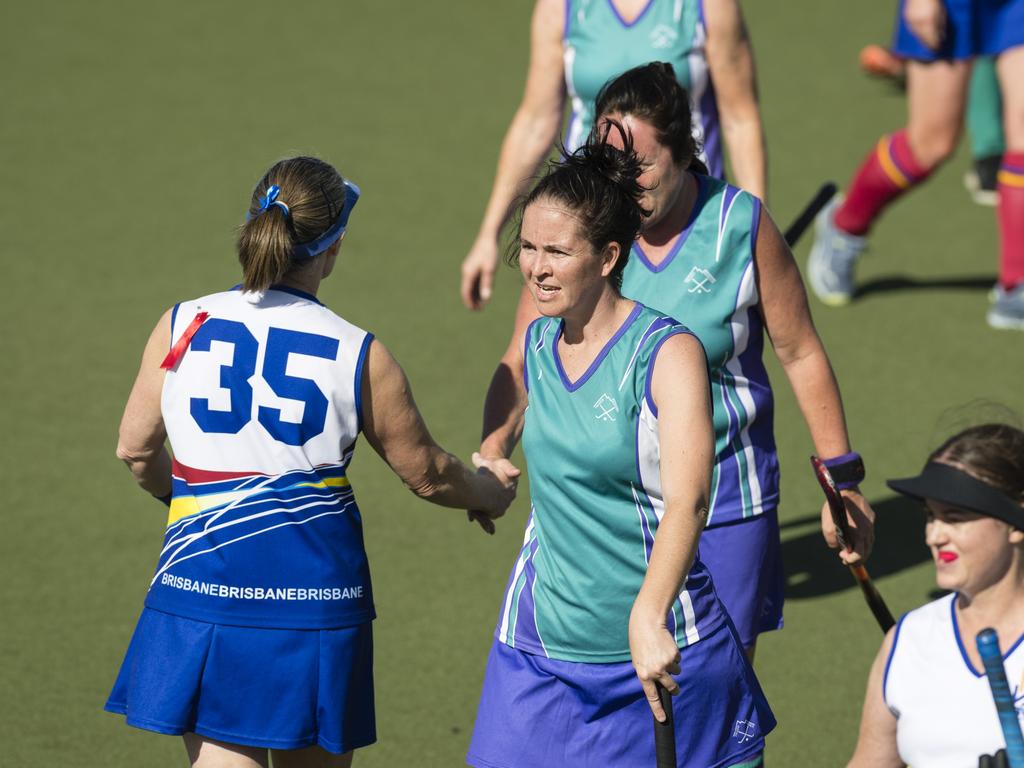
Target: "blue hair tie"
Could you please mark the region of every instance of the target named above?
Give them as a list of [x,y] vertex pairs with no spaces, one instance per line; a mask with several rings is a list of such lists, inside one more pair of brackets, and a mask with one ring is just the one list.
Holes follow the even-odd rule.
[[264,196],[260,198],[257,216],[266,211],[271,207],[275,206],[282,209],[286,217],[290,217],[290,210],[288,206],[285,202],[278,199],[281,190],[279,186],[275,185],[271,185]]

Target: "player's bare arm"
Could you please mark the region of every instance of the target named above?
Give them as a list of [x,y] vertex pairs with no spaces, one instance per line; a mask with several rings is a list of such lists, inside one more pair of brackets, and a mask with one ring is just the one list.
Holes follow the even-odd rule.
[[471,309],[480,309],[489,300],[499,259],[498,239],[515,198],[525,190],[532,176],[553,145],[561,123],[565,94],[562,38],[564,23],[564,5],[562,0],[537,0],[532,17],[530,62],[524,94],[503,141],[492,190],[478,234],[462,265],[461,293],[464,304]]
[[[762,208],[754,257],[763,319],[776,354],[789,380],[812,438],[816,453],[824,459],[848,454],[851,449],[839,387],[826,352],[814,325],[800,272],[790,250],[769,214]],[[853,536],[852,550],[840,550],[840,556],[847,565],[868,558],[873,544],[874,511],[856,488],[842,491]],[[830,547],[839,548],[827,507],[822,507],[822,531]]]
[[763,200],[767,194],[767,165],[763,125],[760,113],[754,58],[750,38],[737,0],[719,0],[703,4],[707,34],[706,51],[708,64],[717,99],[723,136],[736,184]]
[[368,360],[364,372],[363,431],[371,445],[414,494],[439,505],[487,512],[485,517],[477,517],[480,523],[489,533],[494,531],[492,520],[501,516],[514,498],[517,469],[496,474],[490,470],[475,472],[438,445],[431,435],[415,403],[408,380],[398,363],[382,343],[374,339],[368,351]]
[[676,335],[665,342],[658,354],[652,379],[652,396],[658,409],[660,472],[665,511],[659,524],[646,575],[630,616],[629,638],[633,663],[655,717],[661,722],[665,718],[654,683],[659,683],[673,694],[679,687],[669,674],[679,674],[679,648],[664,624],[672,602],[677,598],[696,555],[698,541],[706,523],[710,494],[710,481],[714,457],[714,444],[709,384],[704,353],[699,341],[691,335]]
[[885,666],[893,645],[895,629],[891,629],[886,635],[872,665],[869,675],[858,739],[855,752],[849,763],[847,768],[904,768],[905,764],[901,759],[897,750],[897,720],[885,703],[883,687]]
[[164,313],[153,330],[145,347],[139,371],[125,408],[120,425],[116,455],[127,465],[142,488],[159,499],[171,494],[171,458],[164,444],[167,436],[161,412],[161,393],[165,374],[160,365],[170,346],[171,326],[171,309]]
[[492,377],[485,400],[482,435],[480,451],[481,455],[491,458],[506,458],[510,457],[521,436],[524,416],[527,404],[527,393],[523,377],[525,336],[530,323],[540,315],[528,290],[524,287],[521,292],[510,342]]

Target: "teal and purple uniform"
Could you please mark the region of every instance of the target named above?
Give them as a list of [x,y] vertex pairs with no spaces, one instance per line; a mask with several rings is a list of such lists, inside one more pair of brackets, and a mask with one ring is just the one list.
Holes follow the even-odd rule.
[[779,469],[773,433],[773,396],[762,358],[765,336],[755,272],[754,253],[761,210],[759,199],[718,179],[697,175],[698,197],[690,216],[671,251],[655,266],[638,243],[634,246],[623,275],[622,293],[681,320],[703,341],[710,369],[716,444],[716,453],[708,527],[701,539],[702,558],[714,577],[715,587],[746,645],[752,645],[759,632],[782,627],[783,577],[776,512],[779,499]]
[[566,0],[564,31],[564,68],[567,90],[571,100],[572,113],[563,141],[570,152],[585,141],[593,123],[596,96],[606,82],[632,68],[655,60],[672,64],[678,80],[690,95],[695,133],[702,150],[699,156],[714,177],[724,174],[717,105],[705,55],[705,31],[702,0],[650,0],[639,16],[630,23],[622,19],[611,0]]
[[[629,659],[628,618],[644,578],[664,507],[661,490],[658,410],[651,393],[651,378],[658,352],[666,339],[689,331],[674,320],[639,303],[586,371],[573,382],[564,372],[557,348],[564,324],[556,318],[539,318],[526,332],[523,373],[529,395],[522,440],[530,477],[532,509],[523,544],[508,584],[489,661],[468,760],[475,766],[569,766],[654,764],[649,708]],[[667,626],[681,650],[683,696],[674,699],[682,760],[688,765],[734,765],[759,754],[775,722],[707,572],[697,556],[667,616]]]

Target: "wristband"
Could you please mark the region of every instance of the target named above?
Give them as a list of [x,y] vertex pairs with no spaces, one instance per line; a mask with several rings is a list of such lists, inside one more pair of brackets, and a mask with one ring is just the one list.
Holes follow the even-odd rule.
[[837,489],[842,490],[848,490],[855,487],[864,480],[866,474],[862,458],[858,452],[851,452],[822,461],[832,477]]
[[172,493],[169,493],[164,496],[154,496],[155,500],[156,499],[168,507],[170,507],[172,498]]

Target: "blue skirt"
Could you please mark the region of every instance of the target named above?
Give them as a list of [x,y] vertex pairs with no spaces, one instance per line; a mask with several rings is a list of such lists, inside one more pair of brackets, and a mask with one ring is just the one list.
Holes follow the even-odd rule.
[[240,627],[200,622],[146,608],[141,615],[105,710],[125,715],[127,724],[164,734],[178,735],[189,732],[234,744],[284,750],[316,746],[338,755],[376,741],[372,671],[372,624],[329,630],[298,630]]
[[708,528],[702,532],[699,544],[699,557],[711,574],[716,592],[734,624],[742,644],[746,649],[754,645],[760,633],[781,629],[783,625],[785,578],[777,510],[771,508],[760,515]]
[[904,21],[903,12],[906,0],[902,0],[899,7],[892,51],[903,57],[928,62],[940,60],[962,60],[981,55],[996,55],[1014,47],[1024,45],[1024,0],[944,0],[947,17],[945,38],[939,50],[933,51],[923,44]]
[[[479,768],[585,768],[593,766],[655,766],[653,715],[631,662],[600,664],[561,661],[525,653],[495,640],[490,653],[467,762]],[[752,760],[764,751],[764,737],[777,724],[731,625],[727,623],[707,637],[681,650],[680,694],[672,698],[679,765],[723,768]]]

